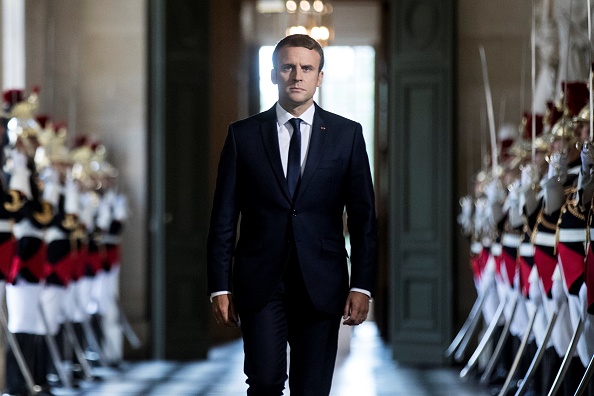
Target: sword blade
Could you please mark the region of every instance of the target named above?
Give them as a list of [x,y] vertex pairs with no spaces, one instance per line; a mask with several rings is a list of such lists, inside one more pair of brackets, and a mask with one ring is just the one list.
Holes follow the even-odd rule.
[[64,368],[63,362],[60,356],[55,339],[50,333],[49,325],[45,311],[43,306],[41,302],[39,302],[38,307],[42,320],[43,324],[45,328],[45,332],[44,336],[48,349],[50,356],[55,368],[64,388],[71,389],[72,387],[71,381]]
[[585,372],[576,391],[574,396],[582,396],[586,391],[591,380],[592,376],[594,373],[594,356],[592,356],[587,367]]
[[460,373],[460,378],[465,378],[478,362],[478,360],[482,354],[486,349],[488,343],[495,334],[495,330],[503,314],[507,299],[503,299],[500,303],[495,314],[488,327],[485,333],[476,349],[467,363]]
[[485,370],[483,374],[480,379],[480,383],[485,383],[489,380],[497,362],[498,362],[500,357],[503,350],[503,347],[509,335],[509,330],[517,309],[518,300],[519,296],[513,299],[512,311],[508,320],[507,318],[504,327],[494,351],[490,358]]
[[[530,381],[534,375],[543,357],[552,333],[555,324],[558,316],[558,312],[553,312],[553,313],[545,330],[545,334],[544,339],[542,343],[539,347],[530,365],[528,370],[523,379],[520,386],[515,395],[516,396],[521,396],[525,392]],[[565,308],[564,304],[561,309]]]
[[553,396],[557,394],[568,369],[579,340],[583,331],[583,322],[581,318],[580,318],[573,334],[569,345],[563,361],[552,386],[547,396]]
[[[42,391],[42,387],[34,383],[33,377],[25,360],[19,345],[12,332],[8,328],[8,322],[6,313],[3,304],[0,304],[0,324],[7,338],[7,342],[13,353],[18,366],[25,381],[27,388],[32,395],[36,395]],[[0,302],[4,302],[5,291],[5,287],[4,289],[5,281],[0,281]]]
[[91,369],[85,357],[84,352],[76,335],[72,326],[72,324],[67,318],[64,322],[64,327],[67,338],[73,349],[79,363],[83,371],[84,376],[86,380],[91,380],[93,377],[91,373]]
[[531,314],[527,328],[523,336],[520,346],[509,371],[503,386],[498,396],[505,396],[507,392],[513,378],[519,366],[521,359],[525,352],[535,321],[538,311],[537,307]]
[[116,301],[117,303],[118,310],[120,322],[120,325],[124,334],[128,340],[131,346],[135,349],[139,349],[142,344],[139,338],[131,326],[123,309],[122,308],[121,303],[118,298]]
[[443,355],[447,358],[451,356],[456,350],[460,345],[465,336],[470,329],[477,315],[480,316],[481,312],[485,299],[485,293],[481,293],[477,298],[465,322]]

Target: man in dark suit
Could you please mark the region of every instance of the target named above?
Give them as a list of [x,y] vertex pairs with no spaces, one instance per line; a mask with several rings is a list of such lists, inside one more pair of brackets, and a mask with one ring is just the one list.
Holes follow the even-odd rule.
[[[323,110],[312,100],[315,92],[322,82],[323,50],[316,41],[305,35],[291,35],[278,42],[273,55],[272,82],[278,86],[279,100],[270,110],[231,124],[221,155],[208,240],[208,286],[215,318],[219,324],[241,327],[244,343],[245,361],[244,368],[249,386],[248,395],[282,395],[287,375],[287,341],[290,347],[289,387],[293,396],[329,395],[336,356],[340,316],[346,325],[358,325],[366,319],[375,282],[377,253],[376,218],[371,173],[360,124]],[[345,206],[352,250],[350,275],[345,246],[343,216]],[[240,221],[239,239],[236,244],[236,228]]]

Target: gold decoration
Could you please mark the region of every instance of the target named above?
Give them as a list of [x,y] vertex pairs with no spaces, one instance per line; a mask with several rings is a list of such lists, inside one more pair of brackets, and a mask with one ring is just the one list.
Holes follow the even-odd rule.
[[52,219],[53,218],[52,207],[48,202],[43,202],[41,203],[42,207],[42,211],[40,212],[34,212],[33,215],[34,218],[39,224],[44,225],[48,225]]
[[5,201],[4,206],[6,210],[12,213],[16,213],[17,212],[23,207],[26,202],[26,200],[18,191],[14,190],[11,190],[7,193],[9,194],[11,198],[11,202],[6,202]]

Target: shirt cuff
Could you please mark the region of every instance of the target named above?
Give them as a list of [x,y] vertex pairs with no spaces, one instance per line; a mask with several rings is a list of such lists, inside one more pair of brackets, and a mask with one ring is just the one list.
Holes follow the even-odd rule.
[[211,293],[210,298],[210,302],[212,303],[214,297],[221,295],[228,294],[232,294],[231,292],[227,291],[217,291],[219,292],[215,292]]
[[368,290],[357,288],[351,288],[350,291],[353,291],[362,293],[368,296],[370,300],[370,303],[373,300],[371,296],[371,294]]

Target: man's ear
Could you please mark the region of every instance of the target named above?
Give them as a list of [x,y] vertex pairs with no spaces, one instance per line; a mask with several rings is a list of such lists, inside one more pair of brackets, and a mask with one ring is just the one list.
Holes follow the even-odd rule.
[[277,84],[277,80],[276,71],[277,70],[273,69],[271,71],[271,79],[272,83],[276,85]]
[[319,71],[317,83],[317,87],[320,87],[322,84],[324,72],[322,70],[320,73]]

